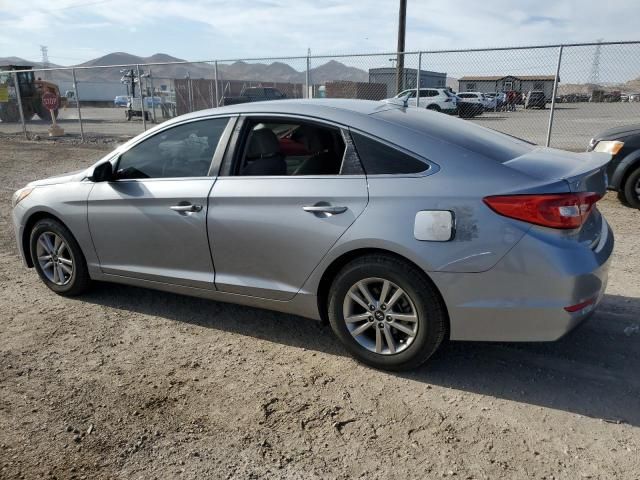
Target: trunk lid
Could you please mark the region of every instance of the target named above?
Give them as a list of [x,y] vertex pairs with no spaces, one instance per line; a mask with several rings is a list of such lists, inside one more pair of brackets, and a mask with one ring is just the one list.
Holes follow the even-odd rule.
[[606,166],[611,159],[611,155],[606,153],[590,152],[575,153],[547,148],[537,148],[523,155],[504,162],[504,165],[514,169],[531,177],[551,183],[561,180],[566,181],[571,192],[594,192],[604,196],[607,189]]

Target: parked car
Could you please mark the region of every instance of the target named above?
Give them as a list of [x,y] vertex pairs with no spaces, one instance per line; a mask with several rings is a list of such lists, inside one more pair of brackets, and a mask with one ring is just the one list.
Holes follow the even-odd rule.
[[457,94],[459,115],[464,118],[470,118],[482,114],[485,110],[485,102],[480,92],[463,92]]
[[538,91],[534,90],[527,93],[525,102],[524,107],[526,109],[536,108],[545,109],[547,101],[545,93],[542,91]]
[[495,94],[491,95],[480,92],[464,92],[458,95],[458,97],[474,103],[481,103],[485,111],[490,110],[494,110],[496,107],[496,102],[497,102]]
[[[440,111],[446,113],[454,113],[457,109],[457,97],[447,89],[441,88],[420,88],[420,101],[419,105],[429,110]],[[403,98],[408,96],[408,105],[412,106],[416,106],[416,89],[409,89],[401,92],[393,98]]]
[[624,204],[636,208],[640,208],[640,124],[608,129],[593,137],[590,141],[587,151],[604,152],[612,155],[612,159],[607,166],[608,182],[608,188],[618,192],[618,197]]
[[502,92],[491,92],[483,94],[486,98],[491,100],[489,106],[490,109],[501,109],[506,102],[506,94]]
[[286,98],[286,95],[276,88],[270,87],[247,87],[242,90],[240,96],[231,96],[223,97],[223,105],[231,105],[261,101],[273,100],[277,100]]
[[158,96],[151,96],[149,97],[145,97],[145,106],[146,108],[159,107],[162,103],[163,102],[162,97]]
[[[558,339],[590,315],[603,297],[614,239],[611,229],[595,205],[606,191],[605,171],[609,153],[573,153],[544,148],[474,124],[426,110],[361,100],[321,99],[250,103],[195,112],[164,122],[115,149],[86,170],[33,182],[13,194],[13,219],[19,251],[26,265],[34,268],[47,287],[62,296],[84,293],[92,280],[116,282],[271,309],[330,322],[335,335],[357,359],[378,368],[397,369],[414,367],[427,360],[444,340],[515,341],[549,341]],[[286,156],[281,145],[293,142],[304,148],[289,148]]]
[[119,95],[114,98],[114,105],[117,107],[126,107],[129,101],[129,97],[125,95]]

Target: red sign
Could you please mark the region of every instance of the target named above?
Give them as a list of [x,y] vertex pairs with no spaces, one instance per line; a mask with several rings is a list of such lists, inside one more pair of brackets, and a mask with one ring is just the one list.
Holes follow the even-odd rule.
[[42,97],[42,103],[44,107],[51,111],[58,109],[59,105],[59,100],[57,95],[53,93],[49,92],[45,92]]

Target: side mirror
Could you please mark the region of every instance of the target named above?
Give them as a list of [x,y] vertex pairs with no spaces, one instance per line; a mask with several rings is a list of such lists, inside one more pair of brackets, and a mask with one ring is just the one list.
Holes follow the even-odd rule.
[[110,181],[114,180],[114,173],[112,163],[108,161],[95,167],[91,179],[94,182],[101,182]]

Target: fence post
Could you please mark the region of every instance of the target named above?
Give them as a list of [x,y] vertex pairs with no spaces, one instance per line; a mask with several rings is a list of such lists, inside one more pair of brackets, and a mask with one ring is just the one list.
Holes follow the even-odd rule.
[[73,86],[75,99],[79,122],[80,129],[81,141],[84,142],[84,135],[82,118],[81,111],[80,100],[77,85],[77,81],[76,76],[75,69],[72,69]]
[[218,64],[217,59],[214,64],[214,69],[215,89],[215,101],[216,99],[215,105],[216,109],[220,104],[219,96],[218,81]]
[[313,98],[313,94],[310,95],[310,58],[309,53],[306,58],[306,67],[305,84],[305,88],[306,92],[303,98]]
[[25,138],[25,139],[29,139],[25,121],[24,112],[22,106],[20,90],[20,85],[18,80],[18,76],[16,72],[13,73],[14,82],[14,86],[16,93],[16,99],[18,107],[21,122]]
[[420,97],[421,79],[422,57],[422,52],[419,52],[418,57],[418,69],[416,75],[416,108],[419,108]]
[[146,114],[144,104],[144,98],[142,82],[142,78],[140,74],[140,70],[139,65],[138,63],[136,66],[136,71],[138,79],[138,86],[140,94],[141,104],[141,112],[143,124],[143,128],[145,132],[146,130]]
[[151,100],[152,116],[152,120],[155,125],[156,123],[156,112],[155,97],[154,86],[151,67],[149,67],[149,78],[151,93]]
[[553,88],[552,99],[549,118],[546,143],[546,147],[549,147],[550,145],[553,123],[555,111],[555,106],[557,91],[559,80],[559,73],[561,68],[561,64],[563,51],[563,44],[559,48],[558,55],[556,73],[554,80]]

